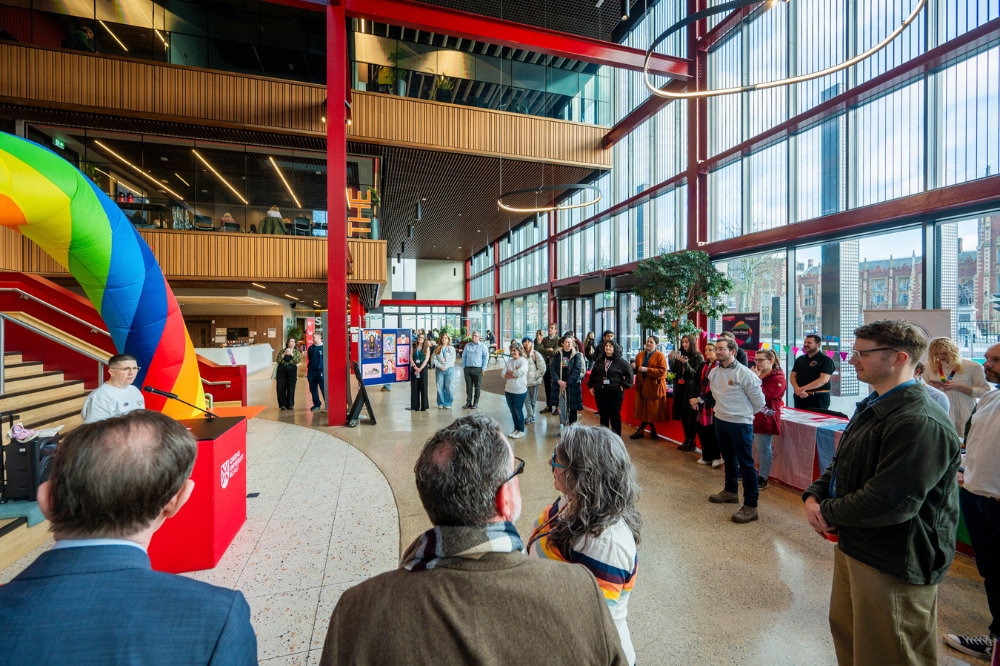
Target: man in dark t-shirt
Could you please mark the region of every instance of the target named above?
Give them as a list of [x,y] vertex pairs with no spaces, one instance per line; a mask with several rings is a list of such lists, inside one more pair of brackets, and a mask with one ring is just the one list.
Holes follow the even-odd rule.
[[817,335],[807,335],[803,343],[803,349],[805,353],[796,360],[789,378],[794,394],[794,407],[798,409],[829,409],[831,384],[830,379],[835,371],[834,361],[820,350],[822,339]]

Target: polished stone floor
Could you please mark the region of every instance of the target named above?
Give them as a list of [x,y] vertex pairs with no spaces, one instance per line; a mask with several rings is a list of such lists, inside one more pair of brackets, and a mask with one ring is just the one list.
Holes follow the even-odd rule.
[[[741,526],[729,521],[734,505],[710,505],[706,496],[723,488],[722,470],[696,464],[696,454],[678,452],[670,442],[626,439],[643,490],[639,505],[644,520],[638,580],[630,601],[629,626],[640,664],[751,664],[826,665],[836,663],[827,618],[834,547],[808,528],[798,491],[776,485],[762,492],[759,522]],[[370,391],[378,425],[324,429],[360,449],[377,464],[391,485],[399,515],[401,550],[430,525],[414,488],[413,467],[421,446],[433,432],[463,413],[464,389],[461,385],[452,410],[437,410],[432,377],[430,411],[414,413],[405,409],[409,404],[409,385],[395,385],[392,392]],[[527,461],[521,480],[524,510],[517,527],[525,537],[543,507],[556,498],[548,462],[555,442],[558,420],[541,414],[524,439],[513,440],[515,454]],[[981,579],[970,559],[960,555],[940,588],[939,633],[977,633],[984,630],[990,620]],[[503,395],[484,392],[479,406],[510,430],[513,425]],[[281,412],[272,407],[260,416],[307,425],[325,418],[326,413]],[[260,381],[251,390],[250,403],[275,405],[272,387]],[[940,646],[941,664],[986,663]],[[298,405],[309,405],[300,380]],[[592,412],[585,413],[584,423],[598,424]]]
[[[409,412],[409,385],[396,385],[391,392],[371,391],[378,426],[325,428],[326,412],[310,412],[304,377],[297,385],[295,411],[278,411],[272,380],[251,381],[249,403],[269,406],[249,426],[248,492],[260,492],[260,497],[248,500],[248,523],[215,570],[192,576],[243,590],[251,604],[262,664],[317,664],[329,617],[342,591],[367,577],[396,566],[399,553],[429,525],[413,484],[413,465],[424,442],[436,430],[462,414],[463,393],[452,410],[437,410],[432,391],[430,412]],[[626,439],[643,489],[639,505],[644,520],[638,580],[630,601],[629,626],[640,664],[752,664],[827,665],[836,663],[826,618],[832,566],[832,545],[816,536],[806,524],[798,492],[778,485],[762,492],[759,522],[739,527],[728,520],[734,506],[709,504],[707,495],[722,488],[722,472],[696,464],[696,455],[678,452],[671,443]],[[524,510],[517,527],[525,537],[541,509],[556,497],[548,464],[558,427],[557,420],[542,414],[525,439],[513,440],[515,454],[527,461],[520,479]],[[939,632],[973,633],[985,629],[989,616],[982,584],[972,561],[959,555],[940,591]],[[502,395],[484,392],[479,406],[509,429],[513,424]],[[941,664],[986,664],[941,646]],[[0,584],[25,567],[43,548],[0,573]],[[588,411],[582,421],[596,425],[596,418]]]

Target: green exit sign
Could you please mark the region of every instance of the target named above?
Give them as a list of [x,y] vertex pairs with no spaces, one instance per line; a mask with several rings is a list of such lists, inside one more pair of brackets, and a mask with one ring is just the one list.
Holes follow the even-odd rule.
[[52,141],[53,145],[60,149],[65,149],[65,146],[66,148],[65,142],[58,138],[53,138]]

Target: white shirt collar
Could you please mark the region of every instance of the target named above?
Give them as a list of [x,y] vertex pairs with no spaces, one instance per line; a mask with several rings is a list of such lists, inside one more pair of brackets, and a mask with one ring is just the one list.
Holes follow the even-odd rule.
[[99,546],[116,546],[125,545],[134,547],[146,552],[145,548],[133,541],[123,539],[105,538],[93,538],[91,539],[63,539],[57,540],[51,548],[51,550],[69,548]]

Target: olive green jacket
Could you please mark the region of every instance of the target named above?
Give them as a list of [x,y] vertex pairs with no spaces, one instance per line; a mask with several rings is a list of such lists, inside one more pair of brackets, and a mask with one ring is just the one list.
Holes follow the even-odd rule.
[[944,578],[954,557],[959,513],[957,471],[960,461],[960,443],[948,413],[930,398],[923,386],[912,384],[888,393],[877,402],[870,396],[858,404],[858,409],[845,431],[830,467],[803,495],[803,501],[811,494],[820,501],[822,514],[827,523],[838,528],[840,551],[880,571],[912,584],[937,584]]

